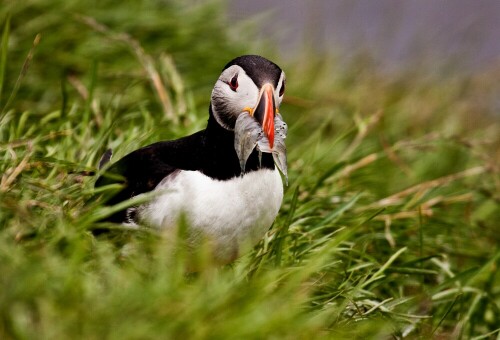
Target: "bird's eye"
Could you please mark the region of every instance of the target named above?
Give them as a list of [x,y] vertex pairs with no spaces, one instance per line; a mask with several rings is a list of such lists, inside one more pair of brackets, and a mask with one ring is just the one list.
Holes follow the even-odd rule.
[[230,80],[229,85],[231,89],[231,90],[236,91],[237,87],[238,89],[238,84],[237,75],[234,75],[232,79]]
[[285,89],[285,82],[283,79],[282,83],[279,93],[280,98],[282,96],[283,96]]

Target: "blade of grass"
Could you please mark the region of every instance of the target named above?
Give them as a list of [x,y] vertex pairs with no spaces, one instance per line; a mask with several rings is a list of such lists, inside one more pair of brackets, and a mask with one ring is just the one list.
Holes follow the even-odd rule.
[[1,108],[2,99],[3,87],[5,80],[5,72],[7,63],[8,47],[9,38],[10,32],[10,16],[8,14],[4,24],[1,43],[0,44],[0,101],[0,106]]
[[471,338],[471,340],[477,340],[488,339],[486,338],[492,339],[492,335],[499,333],[499,334],[496,339],[500,339],[500,328],[498,328],[488,333],[478,336]]
[[407,250],[407,247],[403,247],[391,256],[377,271],[367,280],[359,287],[359,289],[363,289],[372,283],[383,278],[386,275],[382,275],[386,270],[401,254]]
[[[155,191],[144,194],[137,195],[129,199],[112,206],[105,206],[97,209],[84,218],[85,222],[84,224],[89,224],[106,218],[118,212],[130,207],[140,205],[148,202],[164,193],[164,191],[160,190],[159,191]],[[107,189],[110,186],[106,186]]]
[[356,195],[333,211],[324,218],[323,218],[321,222],[314,226],[314,229],[318,229],[326,225],[328,225],[334,222],[343,214],[348,210],[352,208],[362,195],[362,193],[357,193]]
[[290,206],[290,209],[284,225],[278,232],[276,238],[275,253],[276,251],[275,264],[278,267],[281,263],[282,251],[283,243],[283,239],[288,231],[295,213],[297,205],[299,192],[299,186],[297,186],[294,192]]
[[28,71],[32,60],[34,55],[35,50],[39,43],[41,38],[41,34],[37,34],[34,39],[31,49],[30,49],[21,69],[21,71],[14,85],[14,87],[7,101],[0,114],[0,122],[1,122],[8,108],[14,99],[21,85],[21,83]]
[[441,324],[451,311],[454,306],[458,300],[459,300],[462,295],[463,294],[457,294],[452,302],[447,309],[445,313],[439,321],[438,323],[431,333],[431,335],[435,335],[434,334],[439,328]]

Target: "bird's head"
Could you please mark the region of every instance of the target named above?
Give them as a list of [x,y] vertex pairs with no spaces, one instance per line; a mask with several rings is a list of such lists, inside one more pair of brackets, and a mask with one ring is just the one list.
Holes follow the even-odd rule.
[[256,119],[261,126],[272,148],[274,141],[275,126],[274,121],[282,101],[285,89],[285,74],[280,67],[265,58],[255,55],[245,55],[237,58],[229,62],[224,68],[214,87],[211,97],[211,108],[215,119],[221,126],[228,130],[234,130],[237,118],[242,112],[247,112]]

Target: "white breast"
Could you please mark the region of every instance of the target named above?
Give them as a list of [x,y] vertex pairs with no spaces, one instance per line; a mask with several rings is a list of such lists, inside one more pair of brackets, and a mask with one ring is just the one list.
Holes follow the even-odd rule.
[[262,169],[248,173],[243,176],[224,181],[215,180],[197,171],[180,171],[164,179],[155,189],[164,192],[150,203],[138,209],[140,222],[152,227],[168,230],[174,230],[181,216],[185,217],[189,228],[189,239],[193,246],[202,239],[208,239],[212,242],[216,259],[220,262],[230,262],[242,252],[241,248],[255,245],[263,236],[272,224],[281,206],[283,195],[283,187],[281,178],[278,170]]

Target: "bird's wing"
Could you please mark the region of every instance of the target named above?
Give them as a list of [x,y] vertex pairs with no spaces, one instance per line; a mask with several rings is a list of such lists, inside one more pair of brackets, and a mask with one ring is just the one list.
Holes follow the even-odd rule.
[[[198,170],[200,166],[202,137],[201,132],[178,140],[159,142],[139,149],[127,155],[109,167],[97,180],[95,184],[95,188],[113,184],[121,184],[123,188],[110,197],[106,202],[107,205],[113,205],[137,195],[151,191],[164,179],[178,170]],[[122,222],[126,220],[126,211],[122,211],[107,219],[112,222]]]

